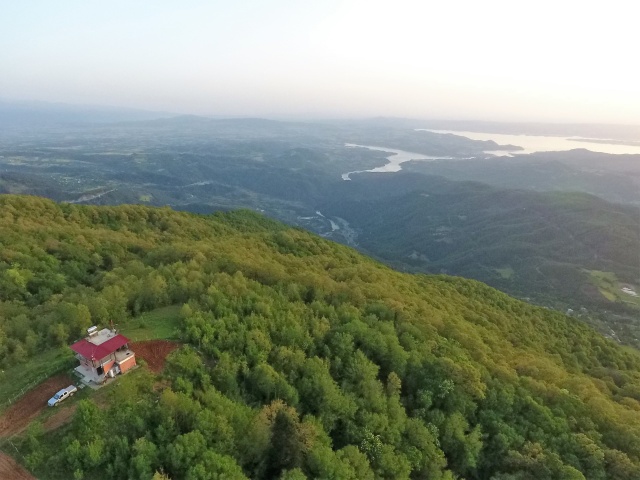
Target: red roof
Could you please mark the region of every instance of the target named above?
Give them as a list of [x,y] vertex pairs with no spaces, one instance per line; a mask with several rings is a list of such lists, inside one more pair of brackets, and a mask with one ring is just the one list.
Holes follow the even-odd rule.
[[70,348],[77,353],[88,359],[94,359],[99,360],[106,357],[128,343],[129,343],[129,339],[120,334],[119,334],[99,345],[96,345],[84,339],[77,342],[71,345]]

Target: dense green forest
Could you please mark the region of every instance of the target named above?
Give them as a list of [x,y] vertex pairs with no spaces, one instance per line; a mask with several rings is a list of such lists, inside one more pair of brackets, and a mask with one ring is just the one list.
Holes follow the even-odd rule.
[[[477,279],[516,297],[565,312],[571,309],[585,321],[618,342],[640,348],[640,298],[623,293],[622,288],[640,289],[639,177],[637,156],[601,154],[580,150],[497,157],[483,151],[510,148],[459,136],[416,130],[424,127],[421,121],[383,118],[356,121],[288,122],[246,118],[224,119],[185,116],[123,123],[32,124],[26,131],[17,118],[13,128],[0,129],[0,193],[36,195],[71,203],[110,205],[138,203],[200,213],[247,208],[349,245],[407,272],[446,273]],[[390,152],[345,146],[350,144],[397,148],[443,159],[403,163],[400,173],[357,173],[343,181],[345,172],[364,171],[386,165]]]
[[[321,206],[326,215],[339,215],[358,231],[357,239],[359,248],[399,268],[411,271],[452,274],[477,279],[510,294],[562,310],[571,309],[609,310],[608,320],[600,331],[609,335],[612,327],[623,341],[640,348],[640,300],[621,292],[621,285],[640,286],[640,209],[634,206],[615,204],[591,195],[575,192],[539,192],[500,189],[476,182],[456,182],[437,177],[402,172],[386,178],[373,174],[354,179],[341,195]],[[611,278],[609,286],[597,281],[603,274]],[[378,191],[378,199],[367,194],[372,190]],[[618,314],[619,322],[611,311]]]
[[180,305],[180,334],[185,345],[172,354],[161,378],[141,370],[126,376],[109,405],[82,400],[70,425],[45,434],[35,425],[18,444],[29,467],[40,478],[111,478],[264,479],[527,479],[640,479],[640,353],[614,344],[575,319],[521,302],[478,282],[452,277],[403,274],[392,270],[346,247],[245,211],[204,216],[140,206],[99,207],[58,204],[42,198],[0,195],[0,360],[4,369],[29,361],[40,351],[65,345],[81,336],[87,326],[112,321],[124,325],[140,313],[169,305]]

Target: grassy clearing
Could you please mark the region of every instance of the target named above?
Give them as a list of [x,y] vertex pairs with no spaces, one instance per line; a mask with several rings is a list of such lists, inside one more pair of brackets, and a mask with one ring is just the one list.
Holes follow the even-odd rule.
[[[38,383],[55,374],[74,367],[77,363],[74,359],[73,352],[66,347],[49,350],[29,358],[27,362],[12,366],[4,371],[0,371],[0,412],[9,407],[8,402],[32,388]],[[123,325],[121,330],[123,334],[133,341],[164,339],[176,339],[178,335],[179,318],[180,306],[170,306],[151,311],[128,321]]]
[[613,302],[622,302],[628,305],[632,305],[640,308],[640,297],[634,297],[623,292],[622,287],[626,285],[619,282],[615,274],[611,272],[595,271],[587,271],[593,284],[598,287],[599,291],[604,297]]
[[178,337],[179,321],[179,314],[181,307],[176,305],[157,309],[143,314],[138,317],[129,320],[121,327],[121,333],[133,341],[137,341],[163,339],[175,339]]
[[608,300],[614,302],[616,301],[616,295],[615,295],[609,291],[606,290],[600,287],[599,288],[599,292]]
[[[118,377],[118,380],[98,390],[87,388],[82,390],[72,398],[66,401],[63,408],[70,408],[83,399],[89,399],[103,409],[115,404],[120,404],[123,400],[140,397],[141,392],[148,391],[152,388],[155,378],[146,369],[136,369]],[[68,435],[72,427],[73,416],[71,416],[63,424],[39,437],[40,447],[46,458],[53,455],[60,447],[64,437]],[[25,465],[25,456],[28,452],[26,435],[23,433],[11,439],[13,447],[9,448],[5,446],[3,450],[17,459],[20,464]],[[69,480],[70,477],[62,472],[52,471],[45,460],[33,473],[38,478]],[[36,423],[41,425],[36,431],[41,429],[49,417],[59,413],[60,409],[46,408],[39,417],[30,424],[32,428]]]
[[148,372],[148,370],[141,368],[135,368],[122,375],[117,376],[114,381],[96,390],[87,387],[82,390],[82,395],[76,395],[75,402],[84,399],[89,399],[93,402],[102,407],[106,407],[110,405],[116,396],[136,398],[135,392],[139,389],[153,381],[153,375]]
[[511,279],[515,272],[510,266],[505,266],[507,267],[493,269],[500,275],[501,278],[506,279]]
[[72,367],[73,363],[73,354],[71,350],[65,347],[46,351],[32,357],[25,363],[12,366],[0,373],[0,411],[8,407],[7,402],[22,393],[34,387],[38,382],[43,381],[51,375]]

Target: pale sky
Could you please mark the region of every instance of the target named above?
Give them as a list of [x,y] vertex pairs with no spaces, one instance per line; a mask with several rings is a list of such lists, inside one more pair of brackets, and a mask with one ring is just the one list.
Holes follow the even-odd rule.
[[233,1],[165,0],[0,0],[0,98],[7,100],[38,100],[79,104],[109,105],[209,115],[280,117],[353,117],[384,116],[499,120],[619,123],[640,124],[640,64],[637,51],[640,44],[635,1],[519,0],[391,0],[239,0]]

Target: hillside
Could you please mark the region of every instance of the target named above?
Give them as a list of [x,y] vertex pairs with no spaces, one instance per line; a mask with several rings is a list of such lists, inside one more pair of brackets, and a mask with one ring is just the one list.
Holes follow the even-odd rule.
[[528,190],[543,192],[582,192],[597,196],[611,202],[640,206],[640,160],[639,156],[627,155],[615,156],[575,150],[567,152],[539,153],[510,157],[487,158],[482,161],[474,159],[451,162],[414,162],[406,166],[405,171],[433,175],[443,176],[450,180],[482,182],[500,188]]
[[36,355],[79,337],[88,325],[114,320],[125,327],[140,313],[169,305],[180,305],[180,335],[187,344],[169,357],[163,382],[143,371],[119,389],[109,407],[86,400],[78,402],[75,417],[69,425],[45,434],[35,426],[17,443],[28,467],[40,478],[149,478],[161,470],[171,478],[273,478],[584,479],[625,479],[640,478],[640,354],[623,349],[572,318],[520,302],[478,282],[451,277],[400,274],[347,248],[245,211],[205,217],[139,206],[101,207],[74,206],[31,197],[0,196],[0,340],[3,369],[30,362]]
[[[400,269],[426,273],[446,272],[481,280],[508,293],[564,312],[570,308],[602,333],[622,343],[640,347],[639,300],[622,292],[623,287],[639,288],[639,270],[638,211],[574,193],[584,192],[627,205],[640,205],[636,156],[589,153],[581,150],[495,158],[482,153],[489,145],[462,137],[414,130],[422,126],[419,121],[384,119],[306,123],[249,119],[213,119],[184,116],[135,122],[61,124],[24,130],[0,131],[0,193],[31,194],[71,203],[108,205],[141,203],[200,213],[247,208],[357,248]],[[377,168],[387,163],[388,152],[344,146],[353,143],[395,148],[445,157],[441,160],[403,163],[401,173],[353,175],[352,181],[342,181],[343,173]],[[379,223],[369,213],[382,211],[387,223]],[[493,185],[490,189],[466,180]],[[589,218],[592,207],[598,218]]]
[[[438,177],[399,173],[386,180],[373,174],[354,180],[342,194],[334,195],[338,200],[321,205],[323,213],[343,217],[356,231],[359,248],[401,269],[420,272],[454,274],[482,281],[511,294],[560,309],[609,310],[608,321],[601,330],[608,335],[613,331],[627,342],[640,346],[640,324],[633,320],[640,312],[640,302],[634,297],[624,294],[621,289],[625,284],[635,289],[640,282],[640,208],[611,203],[588,194],[563,192],[537,192],[499,189],[475,182],[454,182]],[[371,191],[377,192],[377,199],[370,196]],[[616,318],[629,320],[615,322]]]

